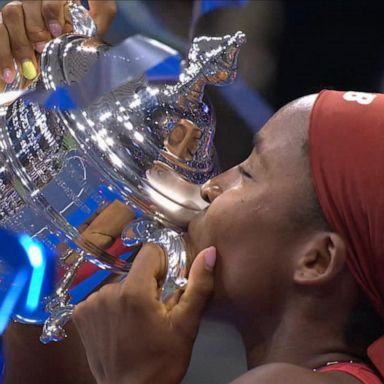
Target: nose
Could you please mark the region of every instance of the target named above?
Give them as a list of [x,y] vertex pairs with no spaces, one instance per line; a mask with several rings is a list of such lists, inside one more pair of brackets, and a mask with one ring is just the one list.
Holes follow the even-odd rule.
[[241,180],[239,173],[238,167],[236,166],[220,174],[206,182],[201,188],[201,197],[207,202],[211,203],[218,197],[223,193],[233,188],[238,187]]
[[215,178],[214,178],[205,183],[201,188],[201,197],[206,201],[210,203],[211,203],[219,196],[220,196],[223,191],[221,187],[215,182]]

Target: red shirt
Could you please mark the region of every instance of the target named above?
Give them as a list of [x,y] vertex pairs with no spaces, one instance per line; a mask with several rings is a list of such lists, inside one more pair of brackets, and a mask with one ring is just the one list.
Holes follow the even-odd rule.
[[321,368],[317,370],[322,373],[329,372],[343,372],[348,374],[352,376],[358,380],[363,384],[383,384],[383,381],[379,377],[368,365],[360,363],[355,363],[344,362],[332,364]]

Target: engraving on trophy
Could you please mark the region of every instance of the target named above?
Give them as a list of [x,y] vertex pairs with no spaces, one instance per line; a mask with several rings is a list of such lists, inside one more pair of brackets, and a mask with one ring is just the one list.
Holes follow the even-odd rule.
[[[200,185],[216,174],[218,170],[213,142],[215,119],[212,107],[203,98],[204,87],[208,84],[220,85],[232,81],[236,75],[238,52],[246,37],[239,32],[233,35],[216,38],[206,37],[195,39],[188,57],[189,62],[176,85],[150,86],[142,76],[105,94],[88,106],[72,111],[46,110],[41,106],[21,98],[8,106],[0,132],[1,157],[5,159],[0,174],[0,223],[12,229],[29,233],[44,241],[50,248],[58,250],[67,268],[47,306],[47,319],[42,339],[45,343],[65,337],[63,326],[71,315],[73,309],[68,292],[80,266],[87,261],[116,273],[127,273],[130,263],[109,254],[106,249],[121,232],[125,246],[151,241],[160,244],[166,252],[169,267],[164,290],[165,297],[176,287],[186,284],[187,258],[182,232],[192,218],[208,205],[200,196]],[[31,84],[31,89],[52,91],[59,85],[70,85],[79,81],[101,55],[122,65],[135,60],[136,53],[131,57],[108,55],[109,47],[92,38],[72,34],[60,37],[47,44],[41,58],[41,76]],[[116,226],[116,233],[102,233],[101,220],[108,220]],[[136,208],[145,216],[142,220],[135,221],[133,226],[123,231],[124,226],[134,219]]]

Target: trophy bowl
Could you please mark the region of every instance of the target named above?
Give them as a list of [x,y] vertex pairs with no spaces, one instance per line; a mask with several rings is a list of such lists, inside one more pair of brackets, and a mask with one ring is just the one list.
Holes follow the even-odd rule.
[[[71,4],[75,33],[64,35],[48,43],[41,56],[39,77],[28,86],[28,93],[1,107],[0,156],[2,163],[0,170],[0,224],[7,229],[36,237],[57,254],[58,279],[55,293],[41,303],[40,311],[15,315],[15,320],[26,323],[45,323],[41,342],[57,341],[65,337],[64,325],[73,312],[74,304],[90,293],[88,289],[73,299],[74,283],[85,263],[91,263],[104,270],[123,275],[129,271],[133,255],[143,243],[152,242],[160,244],[167,258],[168,270],[161,297],[166,298],[186,282],[188,261],[183,232],[188,224],[208,204],[200,197],[200,185],[219,172],[214,147],[215,118],[211,105],[203,98],[206,84],[221,85],[229,83],[236,77],[238,52],[246,37],[241,32],[223,37],[201,37],[194,39],[184,68],[176,84],[151,85],[144,77],[145,65],[140,69],[141,58],[148,54],[168,54],[176,52],[158,42],[142,36],[133,36],[114,49],[95,39],[92,20],[81,6]],[[32,95],[55,95],[63,87],[70,93],[74,104],[70,108],[50,107],[33,99]],[[111,253],[111,234],[98,233],[96,224],[106,219],[111,231],[121,238],[121,248],[118,255]],[[7,91],[16,89],[20,84],[13,84]]]

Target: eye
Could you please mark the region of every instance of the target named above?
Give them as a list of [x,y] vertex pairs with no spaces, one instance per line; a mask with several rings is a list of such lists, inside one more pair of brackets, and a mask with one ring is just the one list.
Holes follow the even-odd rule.
[[245,170],[242,166],[239,166],[239,168],[240,174],[241,174],[245,177],[251,179],[253,178],[251,174]]

